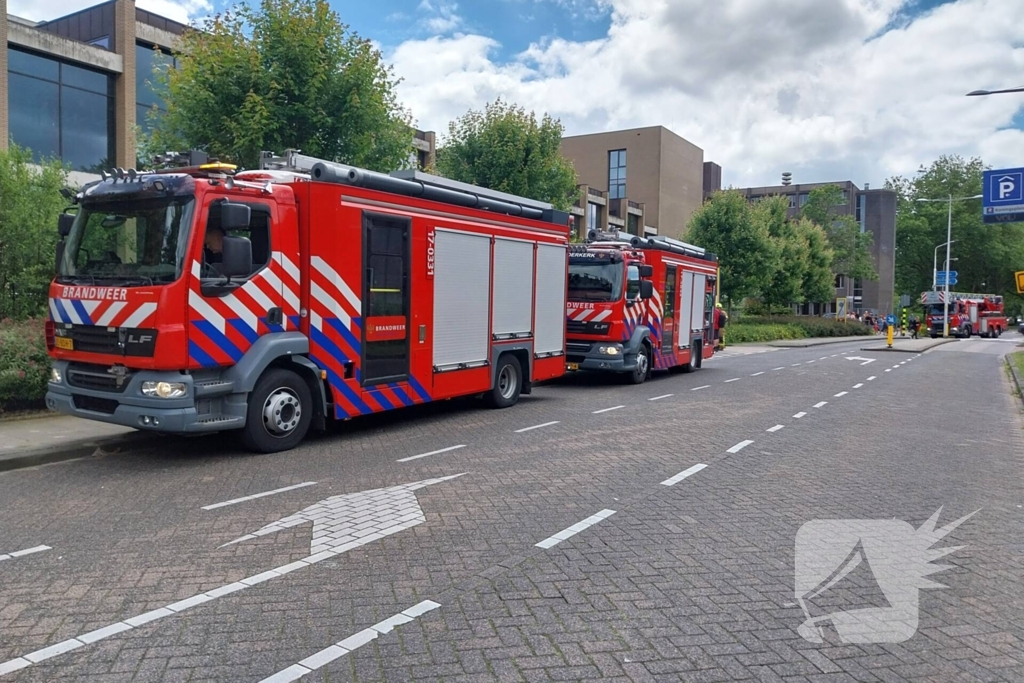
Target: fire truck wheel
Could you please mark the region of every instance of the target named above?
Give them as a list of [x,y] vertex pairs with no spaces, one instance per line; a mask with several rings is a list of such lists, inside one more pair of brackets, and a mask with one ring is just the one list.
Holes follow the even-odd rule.
[[241,435],[242,444],[251,451],[270,453],[288,450],[295,447],[302,439],[308,430],[312,416],[312,407],[310,391],[304,380],[289,370],[274,368],[266,372],[257,383],[249,399],[246,424]]
[[518,401],[522,386],[522,375],[521,366],[517,358],[509,353],[500,357],[495,379],[495,383],[491,390],[485,395],[485,400],[490,407],[497,408],[505,408],[513,405]]
[[637,355],[636,365],[633,371],[627,375],[628,379],[631,384],[642,384],[649,377],[651,364],[650,362],[651,356],[651,350],[647,343],[642,343],[639,351]]

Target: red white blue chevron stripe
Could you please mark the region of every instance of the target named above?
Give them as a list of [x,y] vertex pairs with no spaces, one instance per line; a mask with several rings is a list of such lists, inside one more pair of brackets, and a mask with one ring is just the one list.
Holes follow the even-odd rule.
[[55,322],[101,326],[139,328],[151,324],[158,305],[154,302],[147,302],[139,304],[130,304],[126,301],[88,300],[69,298],[49,298],[49,316]]

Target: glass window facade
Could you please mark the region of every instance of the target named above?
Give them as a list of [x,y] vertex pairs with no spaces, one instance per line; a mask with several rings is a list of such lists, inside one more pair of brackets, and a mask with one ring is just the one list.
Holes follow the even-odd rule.
[[161,69],[169,67],[176,67],[176,59],[171,55],[162,53],[150,45],[137,43],[135,48],[136,56],[136,125],[140,127],[144,134],[152,130],[154,122],[165,109],[163,98],[163,87],[159,82],[158,74]]
[[609,151],[609,173],[608,190],[610,199],[618,199],[626,197],[626,149]]
[[31,149],[36,162],[45,157],[56,157],[69,164],[73,170],[94,172],[114,164],[114,117],[113,78],[102,72],[66,64],[54,59],[15,49],[8,48],[8,103],[10,134],[14,143]]

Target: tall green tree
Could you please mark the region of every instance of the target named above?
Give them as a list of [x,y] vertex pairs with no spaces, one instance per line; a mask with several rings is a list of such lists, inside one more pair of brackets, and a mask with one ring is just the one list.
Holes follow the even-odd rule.
[[787,309],[792,303],[802,303],[805,299],[803,288],[804,278],[808,267],[809,247],[804,237],[797,229],[795,224],[788,220],[788,201],[785,197],[776,196],[763,199],[749,208],[755,224],[763,225],[772,243],[775,258],[768,285],[764,288],[761,298],[769,313],[779,309]]
[[0,318],[21,318],[41,314],[46,310],[47,286],[54,274],[55,247],[58,237],[56,228],[57,218],[66,204],[58,191],[67,183],[67,171],[59,161],[45,159],[38,165],[34,164],[30,150],[12,144],[7,151],[0,151]]
[[500,99],[486,105],[483,111],[470,111],[449,125],[447,138],[437,152],[436,172],[451,179],[550,203],[557,208],[567,210],[572,204],[576,193],[577,175],[571,162],[560,154],[560,146],[564,129],[560,121],[545,114],[539,120],[534,113]]
[[[932,287],[933,261],[938,246],[938,269],[943,269],[947,228],[949,205],[947,201],[919,202],[915,200],[969,197],[981,193],[984,164],[980,158],[965,159],[956,155],[940,157],[927,167],[922,166],[914,178],[893,177],[886,184],[898,194],[896,246],[896,292],[915,295]],[[979,200],[953,201],[952,208],[952,236],[951,257],[956,259],[949,268],[958,272],[956,290],[1002,294],[1007,298],[1008,310],[1017,313],[1024,311],[1024,300],[1016,292],[1013,272],[1024,268],[1024,223],[984,224]]]
[[806,247],[806,258],[801,287],[802,301],[817,303],[829,302],[834,297],[834,274],[832,270],[833,254],[823,229],[810,220],[802,217],[792,222],[793,228]]
[[201,29],[184,33],[178,55],[178,68],[162,70],[158,78],[163,85],[166,113],[154,118],[155,129],[147,145],[151,150],[203,149],[220,159],[255,168],[261,150],[301,149],[305,154],[386,172],[408,165],[412,147],[409,115],[399,104],[395,91],[397,80],[372,44],[347,28],[325,0],[263,0],[256,6],[244,2],[204,22]]
[[705,248],[718,255],[720,267],[720,289],[729,307],[747,296],[760,296],[770,284],[776,265],[776,253],[766,223],[755,220],[751,209],[745,197],[737,191],[718,191],[691,217],[686,240]]
[[822,227],[828,239],[833,255],[832,271],[836,274],[842,274],[854,279],[875,280],[878,276],[871,255],[873,236],[869,231],[861,232],[859,223],[851,216],[839,209],[846,204],[842,189],[835,185],[828,185],[812,190],[809,194],[808,199],[801,212],[801,216]]

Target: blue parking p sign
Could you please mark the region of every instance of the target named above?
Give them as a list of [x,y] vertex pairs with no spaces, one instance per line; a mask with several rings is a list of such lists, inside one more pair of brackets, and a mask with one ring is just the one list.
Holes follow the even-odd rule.
[[994,223],[1024,221],[1024,168],[985,171],[983,175],[983,218],[985,223]]

